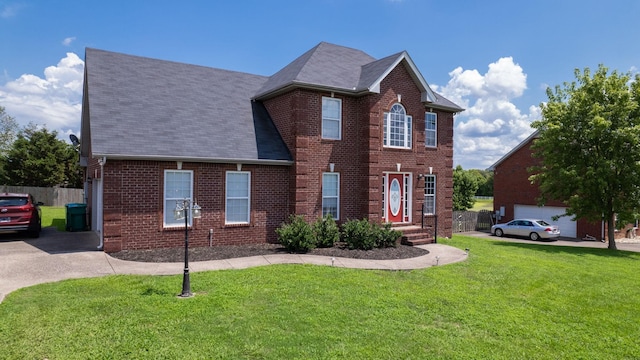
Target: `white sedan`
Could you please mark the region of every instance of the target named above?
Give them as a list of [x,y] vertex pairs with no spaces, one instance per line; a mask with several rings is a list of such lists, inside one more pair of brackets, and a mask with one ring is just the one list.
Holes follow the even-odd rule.
[[541,238],[547,239],[552,238],[556,238],[560,236],[560,232],[557,226],[549,224],[543,220],[525,219],[516,219],[504,224],[497,224],[492,226],[491,233],[499,237],[507,235],[527,237],[535,241]]

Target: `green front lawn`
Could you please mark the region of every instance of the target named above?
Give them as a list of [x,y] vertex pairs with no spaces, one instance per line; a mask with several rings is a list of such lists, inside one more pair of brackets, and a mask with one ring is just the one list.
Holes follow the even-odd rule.
[[51,226],[55,226],[59,231],[65,231],[66,221],[66,207],[41,206],[42,217],[41,222],[43,228]]
[[190,299],[178,299],[182,276],[108,276],[102,278],[71,280],[22,289],[10,294],[0,306],[0,357],[10,359],[113,359],[136,358],[305,359],[627,359],[640,358],[640,288],[638,284],[640,254],[618,251],[512,243],[459,236],[440,242],[462,248],[470,248],[469,260],[461,263],[415,271],[373,271],[306,265],[279,265],[255,268],[191,274],[192,290],[198,294]]
[[476,199],[474,206],[469,210],[472,211],[477,211],[484,210],[493,211],[493,199]]

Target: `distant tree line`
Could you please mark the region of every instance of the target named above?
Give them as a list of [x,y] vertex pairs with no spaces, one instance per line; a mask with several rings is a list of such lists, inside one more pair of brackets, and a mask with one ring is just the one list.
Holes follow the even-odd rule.
[[17,123],[15,119],[6,113],[4,107],[0,106],[0,182],[5,185],[44,187],[51,187],[55,186],[75,188],[81,188],[83,184],[82,173],[79,164],[79,157],[77,149],[73,145],[57,139],[58,131],[50,131],[45,127],[40,127],[34,124],[30,124],[22,128]]
[[493,172],[485,170],[473,169],[465,170],[459,165],[454,169],[453,176],[453,211],[464,211],[472,208],[475,202],[475,196],[493,196]]

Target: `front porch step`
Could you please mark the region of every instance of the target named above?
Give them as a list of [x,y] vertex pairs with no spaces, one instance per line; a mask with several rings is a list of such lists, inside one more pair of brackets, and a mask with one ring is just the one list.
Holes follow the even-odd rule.
[[435,239],[432,237],[428,237],[424,234],[411,234],[409,235],[403,235],[401,238],[401,244],[411,246],[430,244],[435,242]]
[[436,242],[432,234],[432,229],[429,227],[424,229],[419,226],[411,225],[409,226],[393,226],[394,229],[402,232],[401,240],[401,244],[411,246],[430,244]]

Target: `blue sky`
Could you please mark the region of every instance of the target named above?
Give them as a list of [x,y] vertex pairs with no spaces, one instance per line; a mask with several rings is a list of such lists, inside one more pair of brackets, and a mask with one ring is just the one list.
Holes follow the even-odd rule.
[[454,164],[467,168],[487,168],[531,133],[530,122],[540,117],[538,105],[546,99],[545,88],[574,80],[574,68],[595,68],[600,64],[621,72],[638,73],[640,66],[640,1],[630,0],[595,1],[591,0],[484,1],[426,0],[376,0],[168,1],[162,0],[58,1],[0,0],[0,105],[22,125],[32,122],[58,131],[62,139],[70,133],[79,134],[84,49],[88,47],[269,76],[321,41],[361,49],[377,59],[406,49],[427,81],[435,90],[468,110],[456,116],[454,134]]

